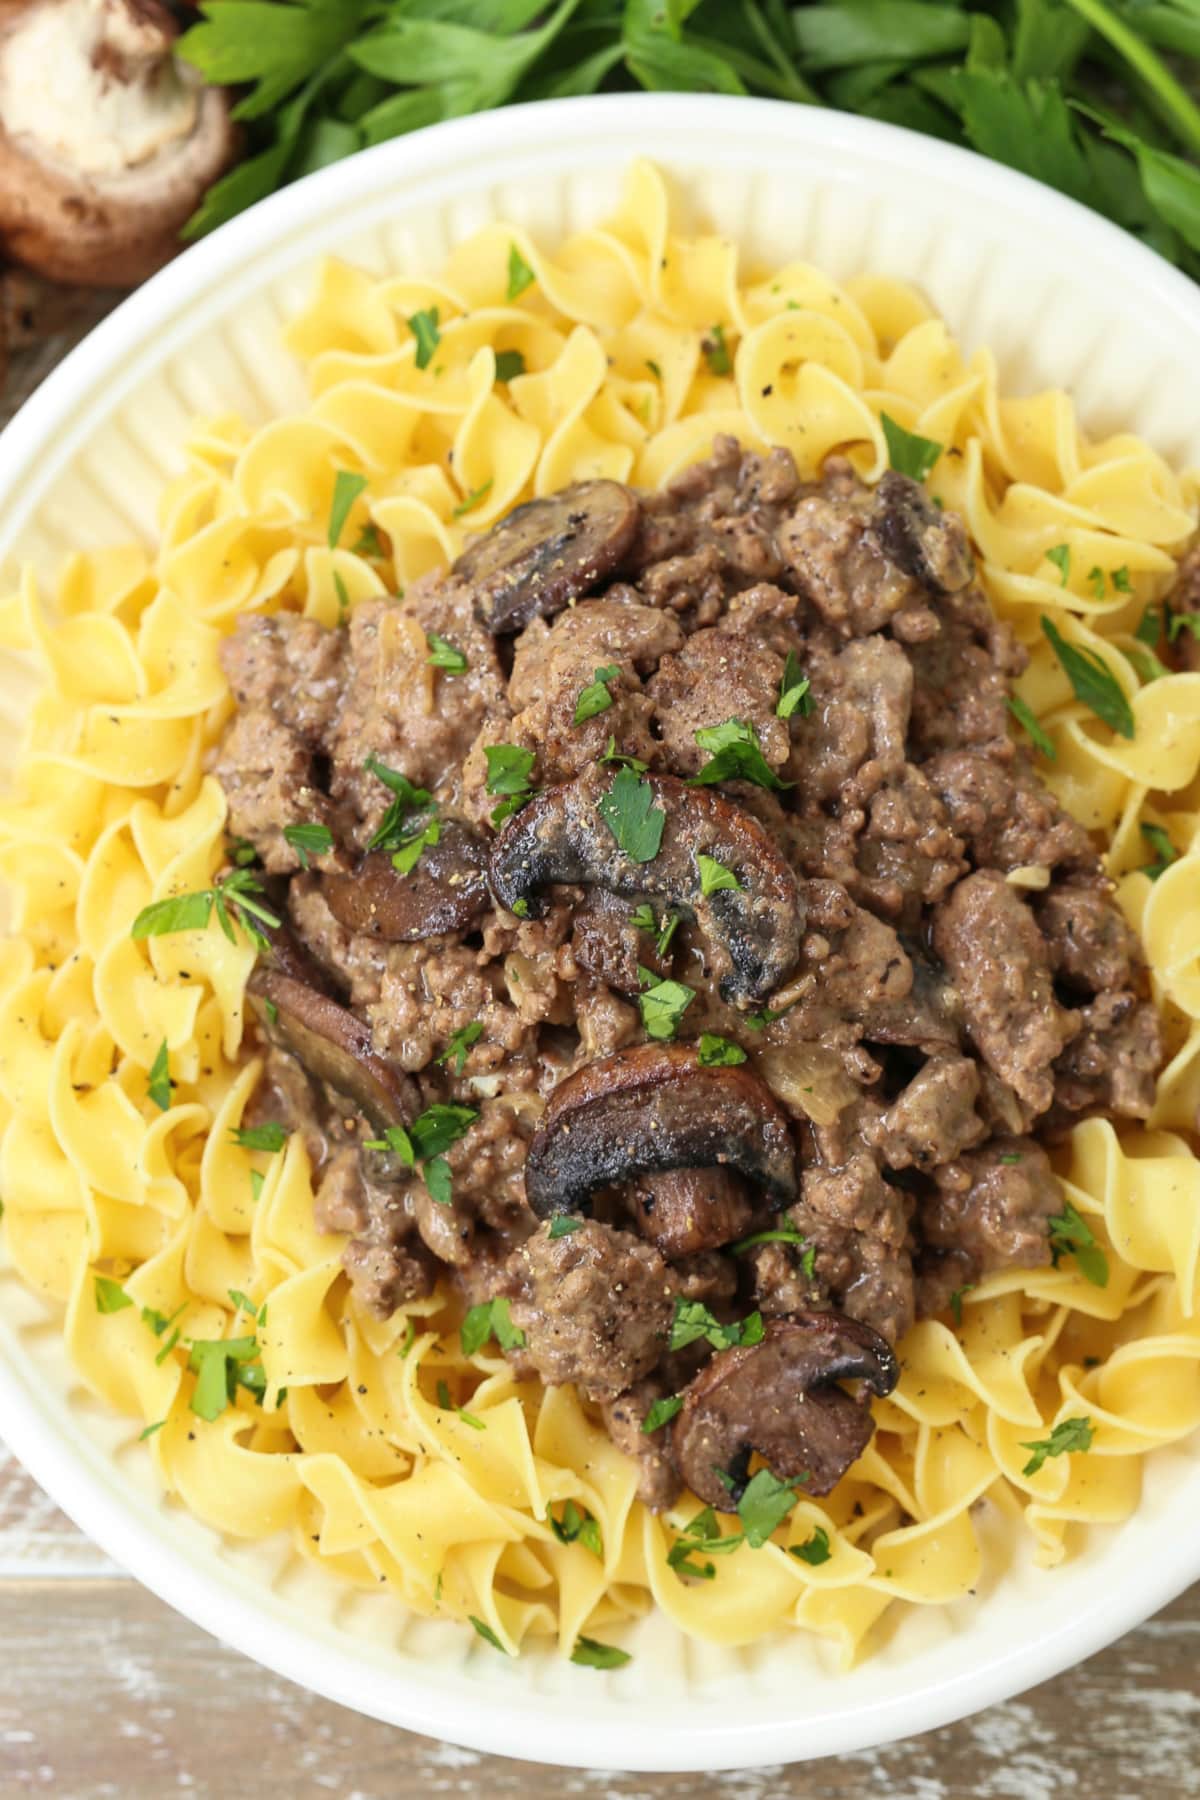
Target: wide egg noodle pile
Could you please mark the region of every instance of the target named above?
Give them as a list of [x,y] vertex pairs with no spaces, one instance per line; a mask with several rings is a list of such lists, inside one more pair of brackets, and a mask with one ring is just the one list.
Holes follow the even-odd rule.
[[[803,262],[744,280],[731,242],[673,235],[663,180],[646,164],[632,169],[617,216],[548,255],[520,230],[493,224],[456,251],[438,280],[372,277],[331,261],[288,339],[310,372],[309,410],[253,431],[233,417],[196,424],[187,469],[163,494],[159,549],[118,548],[70,558],[51,598],[28,575],[0,604],[1,641],[36,657],[44,674],[14,794],[0,806],[0,875],[13,896],[13,932],[0,946],[0,1174],[7,1258],[57,1312],[80,1378],[141,1432],[165,1488],[216,1529],[242,1539],[289,1531],[299,1552],[346,1582],[394,1592],[419,1613],[474,1618],[504,1651],[553,1635],[565,1649],[657,1604],[693,1636],[734,1645],[787,1625],[817,1632],[849,1659],[892,1603],[949,1603],[974,1588],[982,1568],[972,1504],[984,1495],[1032,1532],[1042,1562],[1058,1562],[1086,1523],[1120,1521],[1138,1505],[1145,1454],[1200,1424],[1200,1167],[1191,1145],[1200,1094],[1200,674],[1151,674],[1134,633],[1196,525],[1197,488],[1131,435],[1086,440],[1064,393],[1003,398],[986,349],[968,360],[911,288],[868,274],[840,286]],[[713,1557],[711,1580],[683,1581],[666,1559],[696,1502],[656,1520],[634,1498],[636,1473],[570,1391],[519,1382],[492,1342],[468,1359],[436,1296],[380,1324],[354,1310],[340,1266],[341,1241],[315,1232],[311,1169],[299,1137],[272,1154],[234,1140],[260,1068],[240,1061],[250,947],[217,926],[133,942],[129,923],[148,901],[209,885],[223,858],[225,802],[203,764],[232,709],[216,647],[241,612],[292,607],[332,627],[358,600],[435,568],[520,500],[595,475],[657,486],[731,432],[753,449],[783,443],[810,477],[836,446],[872,481],[887,467],[880,413],[944,447],[929,488],[967,519],[988,593],[1033,652],[1019,689],[1058,751],[1041,771],[1063,802],[1106,840],[1122,904],[1143,935],[1171,1054],[1147,1128],[1082,1123],[1058,1159],[1067,1194],[1109,1258],[1106,1287],[1085,1280],[1076,1260],[999,1275],[963,1297],[961,1325],[924,1320],[903,1343],[904,1373],[867,1452],[827,1502],[800,1501],[771,1544]],[[1071,642],[1100,649],[1134,709],[1136,736],[1121,739],[1075,698],[1039,627],[1045,613]],[[227,1403],[201,1418],[191,1344],[236,1338]],[[1027,1444],[1084,1415],[1095,1430],[1088,1452],[1052,1456],[1029,1476]],[[337,471],[366,476],[336,548],[326,540]],[[569,1500],[599,1523],[600,1553],[551,1529]],[[1152,883],[1144,824],[1165,829],[1179,857]],[[409,692],[417,705],[439,677],[416,644]],[[164,1110],[147,1093],[164,1042],[172,1085]],[[409,320],[435,311],[436,347],[427,357]],[[372,523],[393,547],[390,565],[370,561]],[[826,1561],[789,1555],[827,1533]]]

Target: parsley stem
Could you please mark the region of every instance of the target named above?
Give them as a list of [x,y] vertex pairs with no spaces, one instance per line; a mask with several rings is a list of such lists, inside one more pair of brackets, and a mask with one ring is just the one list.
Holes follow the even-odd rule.
[[1102,0],[1067,0],[1068,4],[1102,37],[1111,45],[1143,81],[1158,112],[1192,153],[1200,156],[1200,109],[1152,47]]
[[788,58],[784,49],[775,36],[755,0],[746,0],[743,15],[771,64],[775,67],[785,85],[788,97],[801,101],[818,102],[818,96],[799,75],[794,65]]
[[806,104],[821,104],[820,97],[794,69],[785,76],[767,63],[722,39],[709,38],[701,34],[689,34],[689,43],[720,57],[739,75],[776,97]]

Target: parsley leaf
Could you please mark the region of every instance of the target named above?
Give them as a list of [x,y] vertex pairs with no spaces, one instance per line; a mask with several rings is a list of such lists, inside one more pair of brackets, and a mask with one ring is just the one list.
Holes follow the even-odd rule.
[[880,420],[888,451],[889,465],[892,470],[919,482],[925,482],[945,447],[940,443],[907,431],[886,413],[881,413]]
[[512,1324],[509,1299],[499,1296],[471,1307],[460,1325],[460,1341],[464,1355],[473,1357],[493,1336],[504,1352],[523,1347],[526,1341],[524,1332]]
[[535,282],[536,278],[535,272],[522,255],[516,243],[512,242],[509,249],[506,298],[509,303],[513,302]]
[[548,1239],[554,1240],[574,1233],[583,1228],[586,1222],[583,1218],[574,1215],[560,1214],[551,1221],[548,1230]]
[[753,725],[731,718],[718,726],[697,729],[693,735],[700,748],[709,752],[710,759],[695,776],[689,778],[690,785],[708,785],[727,780],[746,780],[768,789],[782,790],[794,784],[781,781],[767,763],[763,755],[757,733]]
[[737,878],[732,871],[715,859],[701,853],[696,857],[701,879],[701,889],[702,897],[706,898],[715,892],[726,890],[741,890],[743,884]]
[[750,1480],[738,1502],[737,1509],[749,1548],[756,1549],[763,1546],[795,1505],[798,1487],[804,1483],[805,1476],[792,1480],[781,1480],[767,1468],[759,1470]]
[[972,1290],[975,1284],[969,1283],[954,1290],[951,1294],[949,1300],[949,1307],[957,1327],[961,1327],[963,1320],[962,1304],[964,1295]]
[[561,1520],[555,1517],[551,1510],[547,1511],[546,1519],[556,1539],[563,1544],[579,1543],[599,1559],[603,1560],[603,1542],[599,1522],[585,1509],[579,1508],[573,1500],[567,1499]]
[[810,716],[814,710],[814,703],[810,690],[810,681],[803,673],[795,652],[789,648],[786,656],[784,673],[781,679],[780,692],[775,711],[778,718],[787,719],[798,713],[803,717]]
[[276,1122],[269,1122],[260,1126],[247,1128],[236,1128],[231,1131],[231,1137],[238,1146],[250,1150],[262,1151],[273,1154],[283,1149],[287,1141],[287,1132],[283,1125]]
[[162,1111],[169,1110],[173,1088],[169,1073],[168,1045],[164,1037],[154,1058],[148,1075],[147,1090],[148,1098]]
[[683,1404],[683,1398],[679,1395],[656,1398],[648,1409],[641,1429],[643,1433],[649,1435],[659,1430],[679,1413]]
[[281,919],[256,897],[264,892],[261,884],[248,868],[238,868],[220,879],[210,888],[152,903],[136,916],[130,934],[135,940],[205,928],[215,910],[219,925],[230,942],[237,943],[229,909],[236,913],[237,921],[256,950],[266,949],[268,941],[258,922],[278,929]]
[[148,1425],[145,1428],[139,1435],[138,1442],[145,1442],[159,1432],[167,1422],[165,1418]]
[[416,1340],[416,1323],[414,1318],[409,1317],[406,1324],[405,1334],[399,1349],[399,1355],[401,1359],[406,1359],[411,1351]]
[[253,1335],[239,1338],[193,1341],[189,1348],[188,1368],[197,1378],[190,1405],[192,1411],[210,1423],[219,1417],[234,1400],[240,1386],[260,1401],[266,1389],[266,1377],[260,1360],[257,1340]]
[[1156,856],[1154,861],[1140,866],[1140,871],[1148,876],[1151,881],[1156,881],[1168,867],[1178,860],[1179,854],[1165,829],[1151,822],[1142,822],[1139,829]]
[[1071,1203],[1066,1202],[1062,1214],[1048,1218],[1050,1248],[1053,1262],[1056,1266],[1063,1255],[1073,1255],[1080,1271],[1091,1284],[1102,1288],[1107,1286],[1109,1278],[1109,1265],[1104,1251],[1100,1248],[1090,1227]]
[[364,527],[355,543],[350,548],[351,554],[365,558],[382,559],[386,553],[378,529],[370,520]]
[[656,952],[661,957],[665,956],[675,932],[682,921],[682,914],[669,909],[658,919],[649,903],[641,903],[630,916],[630,921],[638,930],[656,934]]
[[454,674],[463,673],[468,669],[468,659],[465,653],[451,642],[435,633],[427,632],[426,637],[430,653],[426,660],[428,665]]
[[1094,597],[1099,601],[1105,597],[1107,584],[1105,572],[1100,566],[1095,565],[1088,572],[1087,579],[1091,586]]
[[1022,1443],[1021,1447],[1028,1449],[1033,1453],[1021,1473],[1026,1477],[1037,1475],[1049,1457],[1089,1451],[1095,1434],[1090,1418],[1085,1416],[1074,1416],[1061,1421],[1052,1428],[1049,1439]]
[[434,306],[418,311],[409,317],[407,321],[410,331],[416,340],[417,345],[415,361],[418,370],[425,370],[429,365],[440,342],[439,321],[439,308]]
[[645,773],[648,767],[647,763],[631,755],[621,753],[616,750],[615,737],[609,736],[605,752],[598,758],[599,762],[620,765],[628,768],[638,773]]
[[487,770],[486,790],[489,794],[507,797],[492,811],[491,819],[494,826],[498,826],[523,807],[535,792],[529,780],[536,758],[534,751],[510,743],[485,747]]
[[642,971],[643,976],[649,974],[654,984],[639,995],[638,1000],[643,1026],[648,1036],[659,1041],[666,1041],[674,1037],[685,1012],[695,998],[695,990],[672,979],[658,980],[651,971]]
[[609,790],[597,800],[597,808],[621,850],[637,863],[650,862],[658,853],[666,820],[666,813],[654,804],[655,793],[652,784],[627,767],[617,771]]
[[462,1075],[469,1048],[482,1036],[483,1024],[478,1020],[473,1020],[452,1034],[445,1048],[435,1060],[440,1065],[453,1064],[454,1074]]
[[382,1138],[365,1140],[362,1148],[394,1153],[410,1170],[418,1167],[432,1199],[439,1205],[450,1205],[452,1194],[452,1174],[443,1152],[463,1136],[478,1117],[478,1109],[464,1105],[436,1103],[424,1111],[408,1128],[397,1126],[387,1128]]
[[1010,711],[1031,740],[1035,749],[1039,751],[1049,760],[1056,760],[1057,752],[1053,741],[1043,729],[1032,710],[1020,696],[1014,695],[1009,697],[1008,704]]
[[579,693],[574,715],[574,723],[578,725],[610,708],[613,702],[608,686],[620,673],[618,665],[611,664],[595,668],[592,682],[582,687]]
[[1070,682],[1076,698],[1121,736],[1131,740],[1135,734],[1135,722],[1129,702],[1112,671],[1099,653],[1090,648],[1069,643],[1062,637],[1052,620],[1042,615],[1042,628]]
[[507,383],[525,373],[526,368],[525,357],[520,350],[510,349],[495,352],[495,378],[498,383]]
[[494,1648],[504,1654],[508,1654],[503,1644],[497,1635],[484,1621],[473,1615],[468,1615],[469,1621],[481,1638]]
[[819,1566],[830,1560],[832,1554],[827,1530],[822,1527],[816,1527],[811,1537],[803,1544],[789,1546],[789,1554],[811,1566]]
[[684,1528],[668,1552],[667,1563],[682,1580],[686,1576],[706,1580],[715,1579],[715,1568],[711,1562],[695,1563],[692,1557],[731,1554],[745,1541],[743,1532],[725,1534],[721,1532],[714,1509],[708,1505],[695,1515]]
[[802,1270],[807,1279],[811,1280],[814,1276],[816,1247],[808,1244],[803,1234],[791,1227],[779,1227],[755,1233],[729,1246],[732,1255],[741,1255],[761,1244],[778,1242],[805,1248],[799,1259]]
[[698,1041],[697,1058],[702,1067],[733,1067],[746,1062],[748,1053],[733,1041],[717,1034],[704,1032]]
[[715,1349],[725,1349],[737,1346],[749,1346],[761,1342],[765,1333],[761,1313],[754,1311],[743,1320],[726,1325],[719,1322],[702,1302],[686,1300],[676,1296],[669,1345],[671,1351],[679,1350],[703,1338]]
[[327,531],[327,541],[331,550],[337,546],[353,505],[368,485],[367,475],[339,469],[336,473]]
[[1059,569],[1060,577],[1060,586],[1065,588],[1068,582],[1071,562],[1071,554],[1069,545],[1064,542],[1048,548],[1045,552],[1045,558]]
[[604,1670],[614,1670],[624,1666],[632,1660],[630,1653],[586,1636],[580,1635],[577,1640],[569,1660],[576,1665]]
[[414,785],[405,775],[389,768],[372,755],[367,758],[364,767],[385,785],[393,796],[378,827],[368,842],[367,849],[389,851],[408,861],[408,869],[396,862],[399,872],[410,872],[427,842],[437,843],[437,836],[428,835],[435,823],[433,819],[420,820],[413,816],[436,809],[429,790]]
[[309,866],[309,857],[327,854],[333,847],[333,834],[327,826],[313,821],[288,825],[283,828],[283,835],[288,844],[295,850],[302,869],[307,870]]
[[732,373],[732,361],[726,341],[723,324],[717,323],[712,326],[702,342],[702,349],[711,373],[718,376],[724,376]]
[[453,509],[452,514],[453,518],[459,518],[464,516],[475,508],[487,495],[491,490],[494,482],[490,477],[489,480],[476,489],[466,495]]
[[101,1275],[95,1275],[94,1280],[95,1305],[98,1313],[107,1315],[118,1312],[130,1307],[134,1304],[121,1283],[111,1278]]

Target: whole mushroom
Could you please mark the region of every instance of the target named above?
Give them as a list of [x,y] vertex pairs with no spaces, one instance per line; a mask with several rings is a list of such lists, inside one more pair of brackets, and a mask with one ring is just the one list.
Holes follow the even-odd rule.
[[238,143],[225,90],[209,87],[173,54],[179,28],[163,0],[0,0],[0,244],[7,256],[54,280],[101,286],[127,287],[147,278],[179,249],[179,232],[213,181],[232,162]]

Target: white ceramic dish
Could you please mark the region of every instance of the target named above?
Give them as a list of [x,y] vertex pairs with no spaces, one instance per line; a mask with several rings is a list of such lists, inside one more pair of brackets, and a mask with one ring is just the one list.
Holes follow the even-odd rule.
[[[1009,387],[1070,387],[1091,430],[1135,427],[1176,463],[1200,462],[1200,307],[1194,287],[1150,253],[1084,210],[1021,177],[929,140],[845,116],[757,101],[644,95],[533,106],[454,123],[379,148],[287,190],[189,252],[130,299],[66,360],[0,438],[0,560],[6,581],[24,555],[48,567],[66,550],[153,532],[155,490],[176,461],[188,414],[233,408],[257,417],[304,399],[299,373],[279,347],[279,323],[304,295],[317,256],[332,250],[376,268],[436,269],[449,244],[495,216],[514,218],[548,239],[604,215],[633,154],[650,154],[677,179],[691,209],[765,260],[805,256],[842,275],[864,267],[918,280],[969,348],[986,341],[997,351]],[[388,1600],[351,1595],[305,1570],[286,1545],[227,1544],[157,1494],[133,1426],[98,1409],[69,1371],[56,1330],[10,1271],[0,1269],[0,1425],[14,1451],[58,1502],[101,1546],[179,1611],[255,1659],[324,1695],[375,1716],[477,1748],[572,1766],[710,1770],[849,1752],[953,1720],[1059,1672],[1110,1641],[1200,1576],[1200,1456],[1182,1449],[1151,1457],[1142,1509],[1120,1531],[1096,1532],[1081,1557],[1050,1575],[1001,1553],[976,1599],[902,1621],[872,1661],[840,1677],[807,1642],[789,1639],[730,1654],[685,1644],[661,1618],[643,1622],[629,1668],[604,1677],[537,1653],[509,1663],[462,1628],[409,1620]],[[0,722],[0,745],[11,754],[26,689],[10,681]]]

